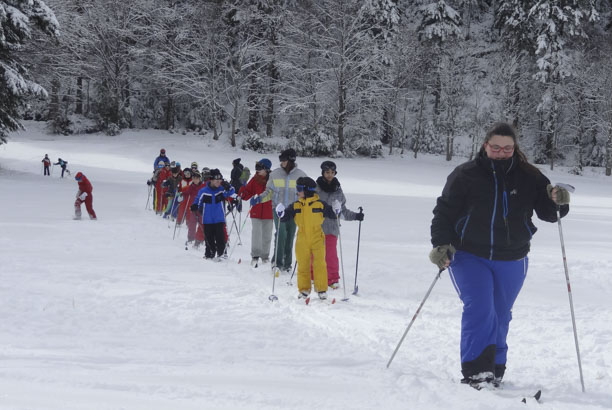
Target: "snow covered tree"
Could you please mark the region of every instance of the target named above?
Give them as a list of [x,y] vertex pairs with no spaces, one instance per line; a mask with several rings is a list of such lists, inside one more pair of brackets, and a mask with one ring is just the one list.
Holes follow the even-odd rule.
[[32,38],[34,29],[51,36],[57,36],[59,29],[59,25],[52,10],[41,0],[5,0],[0,2],[0,140],[0,144],[6,143],[7,133],[21,128],[20,119],[20,111],[26,98],[31,95],[46,97],[47,93],[40,85],[28,78],[28,72],[25,67],[20,53],[26,42]]
[[594,0],[539,0],[531,7],[529,14],[534,20],[536,40],[535,55],[537,59],[537,71],[534,76],[535,79],[545,85],[545,90],[538,110],[542,113],[543,123],[542,131],[543,137],[538,145],[539,151],[536,155],[536,161],[541,163],[544,158],[549,159],[552,170],[557,154],[556,150],[558,136],[560,111],[559,100],[564,91],[558,89],[565,79],[573,74],[573,63],[570,53],[572,42],[577,43],[577,40],[587,38],[586,25],[599,19],[599,13],[595,10]]

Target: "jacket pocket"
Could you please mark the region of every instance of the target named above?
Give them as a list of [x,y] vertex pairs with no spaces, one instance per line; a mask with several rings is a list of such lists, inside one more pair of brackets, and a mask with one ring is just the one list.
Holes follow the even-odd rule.
[[471,212],[465,216],[459,219],[455,225],[455,230],[461,241],[462,243],[464,238],[467,227],[471,216]]

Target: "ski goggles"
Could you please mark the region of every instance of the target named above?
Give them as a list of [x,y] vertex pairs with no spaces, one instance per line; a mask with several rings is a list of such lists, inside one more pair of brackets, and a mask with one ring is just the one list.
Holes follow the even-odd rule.
[[314,187],[307,187],[304,185],[296,185],[296,191],[298,192],[302,192],[306,190],[309,191],[314,191],[317,189]]

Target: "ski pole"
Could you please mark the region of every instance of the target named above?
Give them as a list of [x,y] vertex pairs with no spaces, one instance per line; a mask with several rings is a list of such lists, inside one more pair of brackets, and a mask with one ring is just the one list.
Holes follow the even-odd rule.
[[276,260],[278,259],[276,254],[278,247],[279,240],[280,236],[281,218],[277,215],[278,220],[278,224],[276,234],[276,242],[274,251],[275,253],[275,262],[273,267],[272,268],[273,276],[272,293],[269,297],[270,302],[271,301],[275,301],[279,299],[278,298],[274,293],[275,287],[275,279],[280,273],[280,272],[277,265],[278,261]]
[[342,272],[342,276],[343,286],[344,297],[341,301],[347,301],[349,300],[346,294],[345,277],[343,265],[343,259],[342,244],[340,228],[340,223],[339,214],[337,214],[336,217],[338,229],[338,235],[340,251],[340,263]]
[[294,264],[294,266],[292,274],[289,281],[286,283],[290,286],[292,286],[292,279],[294,276],[296,272],[297,263],[297,259]]
[[[578,338],[573,303],[569,274],[564,242],[560,212],[560,208],[557,204],[557,218],[560,241],[564,268],[569,300],[572,321],[574,338],[578,363],[582,392],[585,392],[584,380],[583,375],[581,361]],[[572,185],[559,183],[555,185],[565,189],[569,192],[574,193],[575,189]]]
[[[359,255],[360,243],[361,223],[363,221],[359,221],[358,237],[357,248],[356,264],[355,277],[355,281],[353,295],[357,295],[358,291],[357,279],[358,277],[358,265]],[[360,212],[361,213],[362,213],[364,208],[360,207],[358,208]]]
[[[173,236],[173,241],[175,238],[177,228],[177,224],[179,228],[179,235],[180,233],[180,227],[186,215],[187,210],[189,203],[189,198],[191,197],[189,197],[185,200],[187,201],[184,210],[182,220],[180,217],[177,212],[177,218],[175,222],[175,226]],[[181,224],[179,224],[179,219],[181,222]]]
[[409,330],[414,322],[425,302],[429,296],[434,286],[440,277],[442,272],[445,270],[442,268],[435,277],[425,296],[422,301],[414,315],[411,321],[405,330],[398,344],[390,358],[388,362],[386,367],[389,368],[395,356],[403,342]]
[[151,195],[152,187],[152,185],[149,185],[147,200],[145,208],[146,211],[148,209]]

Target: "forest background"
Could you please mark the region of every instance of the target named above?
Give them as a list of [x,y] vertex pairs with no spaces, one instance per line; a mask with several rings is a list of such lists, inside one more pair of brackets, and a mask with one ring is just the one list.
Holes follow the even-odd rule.
[[473,158],[487,128],[495,121],[509,121],[519,130],[521,148],[535,163],[566,166],[579,175],[588,167],[599,167],[609,176],[612,172],[612,0],[158,0],[0,0],[0,48],[2,108],[0,142],[26,118],[48,122],[50,132],[63,134],[104,132],[113,136],[128,128],[165,129],[176,135],[196,133],[206,139],[228,138],[231,145],[264,153],[292,146],[302,156],[382,156],[398,152],[416,157],[420,153]]

